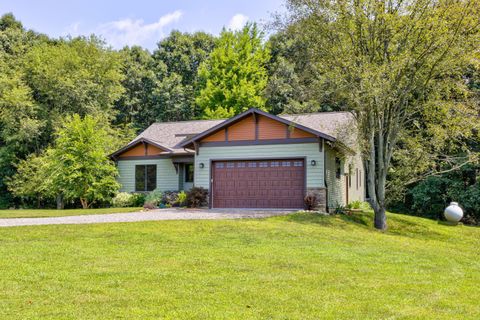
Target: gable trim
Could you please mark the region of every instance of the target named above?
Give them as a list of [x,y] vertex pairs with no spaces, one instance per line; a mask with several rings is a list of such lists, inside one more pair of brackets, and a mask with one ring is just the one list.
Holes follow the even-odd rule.
[[286,124],[288,129],[290,126],[310,133],[318,137],[320,137],[332,142],[337,141],[334,137],[310,128],[304,126],[296,123],[268,113],[256,108],[252,108],[223,122],[179,144],[180,147],[186,147],[191,144],[201,139],[226,127],[239,121],[245,117],[252,114],[258,114],[280,122]]
[[166,152],[171,153],[172,151],[171,149],[145,138],[141,138],[133,141],[127,145],[121,148],[113,153],[109,155],[109,157],[115,159],[121,154],[133,148],[141,143],[145,144],[149,144],[166,151]]

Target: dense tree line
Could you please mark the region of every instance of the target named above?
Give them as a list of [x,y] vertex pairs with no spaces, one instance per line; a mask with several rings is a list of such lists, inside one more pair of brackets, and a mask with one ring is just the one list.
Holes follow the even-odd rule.
[[[23,171],[27,176],[62,143],[59,139],[71,127],[104,128],[103,139],[109,143],[101,147],[105,155],[126,142],[153,122],[229,117],[255,106],[275,114],[342,110],[355,111],[365,138],[374,134],[373,147],[377,149],[380,130],[368,124],[369,114],[381,119],[387,110],[401,110],[403,115],[395,129],[395,141],[385,145],[391,159],[370,183],[373,187],[381,178],[384,190],[378,184],[369,192],[380,196],[376,203],[380,212],[389,205],[419,212],[412,199],[412,190],[418,190],[434,176],[460,183],[464,164],[478,169],[480,73],[478,52],[470,49],[478,42],[478,29],[472,16],[479,5],[474,1],[467,14],[459,2],[448,7],[431,7],[428,1],[418,0],[400,4],[390,3],[383,7],[369,0],[358,2],[335,1],[331,3],[293,0],[287,1],[289,13],[272,24],[272,35],[267,39],[255,24],[248,24],[240,31],[223,30],[218,37],[203,32],[187,33],[175,31],[159,42],[153,53],[137,46],[114,50],[96,36],[54,39],[27,29],[9,13],[0,18],[0,207],[23,205],[49,205],[29,183],[19,184]],[[96,198],[57,190],[74,205],[83,204],[89,206]],[[471,186],[478,187],[478,170],[469,171]],[[441,38],[461,40],[448,43],[450,51],[443,53],[446,43],[434,42]],[[452,26],[463,16],[461,31],[451,34]],[[399,12],[410,11],[414,19],[405,19]],[[449,13],[449,20],[442,20],[441,9]],[[423,10],[429,14],[415,15],[415,10]],[[95,116],[95,124],[90,123],[89,116]],[[422,47],[429,56],[422,57]],[[361,142],[363,152],[369,149]],[[450,201],[448,195],[442,201]]]

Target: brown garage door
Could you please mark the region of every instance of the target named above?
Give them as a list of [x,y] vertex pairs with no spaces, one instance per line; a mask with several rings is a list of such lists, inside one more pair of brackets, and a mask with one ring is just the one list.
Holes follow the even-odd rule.
[[277,160],[216,161],[212,163],[213,190],[212,197],[213,208],[303,208],[304,204],[303,201],[305,190],[305,165],[303,159],[293,159],[284,160],[281,159]]

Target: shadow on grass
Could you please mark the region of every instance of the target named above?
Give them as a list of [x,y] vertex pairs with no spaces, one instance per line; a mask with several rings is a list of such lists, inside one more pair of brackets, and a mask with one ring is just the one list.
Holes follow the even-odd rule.
[[[385,235],[407,237],[407,238],[429,240],[429,239],[444,240],[449,237],[443,230],[436,230],[434,221],[400,214],[388,214],[387,221],[388,229],[384,233]],[[346,229],[352,227],[357,227],[371,231],[377,231],[373,226],[373,212],[370,211],[366,212],[356,212],[350,215],[341,214],[328,216],[312,213],[297,213],[286,217],[287,221],[305,224],[310,224],[319,225],[327,227]]]
[[325,215],[313,213],[298,213],[291,215],[287,216],[287,221],[305,224],[312,224],[330,227],[340,228],[344,229],[350,226],[356,226],[369,229],[371,226],[371,216],[367,213],[360,212],[350,215],[339,214],[337,215]]

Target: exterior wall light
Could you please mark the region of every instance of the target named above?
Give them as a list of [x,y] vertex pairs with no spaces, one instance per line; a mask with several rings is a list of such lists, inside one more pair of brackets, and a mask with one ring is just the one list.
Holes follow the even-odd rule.
[[316,160],[311,160],[311,166],[316,166]]
[[199,168],[203,169],[205,165],[203,164],[205,163],[200,163],[199,166]]

